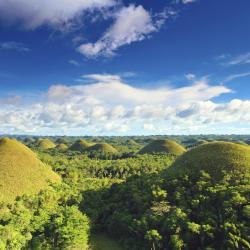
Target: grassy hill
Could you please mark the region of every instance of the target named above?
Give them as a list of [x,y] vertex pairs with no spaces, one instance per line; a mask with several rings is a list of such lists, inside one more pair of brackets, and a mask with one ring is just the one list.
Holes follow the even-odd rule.
[[186,150],[184,147],[174,141],[170,140],[156,140],[143,147],[139,152],[139,154],[143,154],[160,153],[166,153],[175,155],[179,155],[183,154]]
[[39,148],[44,150],[54,148],[57,146],[52,141],[46,138],[44,139],[39,139],[37,144]]
[[25,194],[30,194],[35,193],[47,186],[48,180],[52,182],[60,182],[60,177],[47,166],[43,165],[41,161],[37,159],[36,154],[27,147],[14,139],[2,138],[0,141],[0,200],[7,201],[11,201],[17,196]]
[[245,173],[250,171],[250,147],[239,144],[228,142],[223,142],[214,142],[206,143],[191,150],[187,152],[178,158],[174,163],[167,171],[171,172],[175,174],[194,174],[199,173],[200,170],[203,170],[209,173],[214,179],[219,179],[226,173],[228,174]]
[[69,147],[69,150],[73,151],[77,151],[82,152],[86,150],[86,149],[92,145],[91,143],[86,141],[82,139],[78,140],[74,143],[74,144]]
[[98,143],[88,148],[88,151],[94,151],[104,153],[118,153],[117,149],[115,149],[112,145],[105,143]]
[[61,143],[57,145],[56,148],[61,151],[67,150],[68,148],[68,146],[66,144],[62,143]]

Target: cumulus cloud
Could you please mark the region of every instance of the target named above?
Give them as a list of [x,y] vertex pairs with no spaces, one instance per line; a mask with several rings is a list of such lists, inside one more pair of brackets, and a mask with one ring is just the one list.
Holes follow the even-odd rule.
[[66,27],[71,24],[73,20],[83,13],[85,11],[91,11],[105,8],[113,6],[117,3],[115,0],[52,0],[6,0],[0,0],[0,22],[12,24],[13,23],[18,23],[22,25],[25,29],[34,29],[38,27],[43,25],[47,25],[58,28],[61,27]]
[[1,133],[24,133],[49,134],[128,134],[138,130],[140,134],[147,133],[153,134],[170,133],[223,133],[235,131],[240,127],[250,127],[250,100],[239,100],[235,99],[225,103],[216,103],[213,99],[218,96],[229,93],[232,91],[223,85],[210,85],[206,78],[194,82],[190,85],[175,88],[171,87],[156,87],[149,89],[135,87],[126,83],[117,75],[106,75],[93,74],[84,76],[89,82],[82,85],[66,86],[68,85],[52,85],[39,101],[39,97],[33,103],[28,105],[20,103],[15,105],[15,98],[2,100],[0,113]]
[[141,41],[149,37],[151,33],[158,31],[168,17],[170,15],[174,15],[174,12],[164,12],[160,14],[159,13],[155,19],[148,10],[145,10],[142,5],[136,6],[132,4],[127,7],[121,8],[114,16],[114,22],[103,35],[99,40],[94,43],[84,43],[78,47],[78,51],[82,54],[88,57],[94,57],[102,55],[105,56],[112,56],[116,51],[119,47],[130,44],[134,42]]

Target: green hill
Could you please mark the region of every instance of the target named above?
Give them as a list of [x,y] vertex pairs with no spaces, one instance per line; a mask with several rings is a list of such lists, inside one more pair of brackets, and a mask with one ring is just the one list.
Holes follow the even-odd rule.
[[31,144],[35,142],[35,139],[31,137],[27,137],[22,141],[27,144]]
[[88,148],[88,151],[94,151],[104,153],[111,153],[113,154],[118,153],[117,149],[116,149],[112,146],[110,144],[104,143],[98,143]]
[[222,178],[226,172],[229,174],[245,173],[250,171],[250,147],[234,143],[228,142],[219,142],[214,142],[206,143],[191,150],[179,157],[167,171],[167,172],[177,174],[194,174],[199,173],[200,170],[203,170],[209,173],[213,178],[218,179]]
[[82,139],[78,140],[74,143],[74,144],[70,146],[69,150],[73,151],[77,151],[82,152],[84,151],[91,146],[92,146],[92,144]]
[[29,148],[14,139],[2,138],[0,141],[0,200],[7,201],[11,201],[17,196],[25,194],[33,194],[46,187],[48,182],[46,181],[56,182],[60,182],[60,177],[47,166],[44,165]]
[[68,146],[66,144],[62,143],[61,143],[57,145],[56,148],[61,151],[67,150],[68,148]]
[[57,146],[52,141],[46,138],[44,139],[39,139],[37,145],[39,148],[44,150],[54,148]]
[[58,144],[68,144],[68,142],[67,138],[63,137],[61,137],[57,139],[56,142]]
[[143,154],[162,153],[166,153],[176,155],[180,155],[186,151],[186,149],[182,146],[174,141],[170,140],[156,140],[143,147],[139,152],[139,154]]

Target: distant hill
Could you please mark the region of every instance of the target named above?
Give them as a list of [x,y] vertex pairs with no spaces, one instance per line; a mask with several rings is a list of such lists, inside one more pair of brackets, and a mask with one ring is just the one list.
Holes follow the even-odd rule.
[[44,150],[54,148],[56,147],[55,143],[50,140],[46,138],[44,139],[39,139],[37,143],[37,145],[39,148]]
[[98,143],[88,148],[88,151],[94,151],[102,153],[118,153],[117,149],[115,149],[112,145],[105,143]]
[[89,147],[93,145],[91,143],[86,141],[82,139],[78,140],[74,143],[74,144],[69,147],[69,150],[73,151],[77,151],[82,152],[84,151]]
[[203,170],[209,173],[213,178],[218,179],[222,178],[226,173],[228,174],[232,173],[236,174],[245,173],[250,171],[250,147],[244,145],[228,142],[223,142],[214,142],[206,143],[191,150],[187,152],[178,158],[171,167],[167,170],[169,173],[180,174],[196,174]]
[[68,146],[66,144],[62,143],[61,143],[57,145],[56,148],[61,151],[67,150],[68,148]]
[[154,141],[150,143],[144,147],[139,151],[139,154],[143,154],[160,153],[166,153],[175,155],[179,155],[183,154],[186,150],[184,147],[174,141],[170,140],[154,140]]
[[2,138],[0,141],[0,200],[7,201],[11,201],[17,196],[25,194],[33,194],[46,187],[48,182],[46,181],[56,182],[60,182],[60,177],[47,166],[44,165],[29,148],[14,139]]

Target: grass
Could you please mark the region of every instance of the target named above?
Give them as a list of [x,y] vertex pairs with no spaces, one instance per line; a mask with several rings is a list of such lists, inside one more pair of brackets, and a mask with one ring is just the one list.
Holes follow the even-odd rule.
[[122,249],[118,243],[105,234],[95,234],[91,236],[90,241],[90,250],[122,250]]
[[156,140],[147,145],[139,151],[139,154],[154,153],[166,153],[175,155],[179,155],[183,154],[186,150],[183,146],[179,144],[174,141],[170,140]]
[[57,147],[56,146],[52,141],[46,138],[44,139],[42,139],[38,140],[38,146],[39,148],[44,150],[49,149]]
[[57,145],[56,148],[62,151],[69,149],[68,148],[68,146],[66,144],[62,143],[61,143]]
[[219,179],[223,177],[225,173],[229,174],[247,173],[250,169],[250,147],[244,145],[228,142],[212,142],[210,143],[206,143],[191,150],[179,157],[167,171],[167,172],[177,174],[195,174],[200,172],[201,169],[207,172],[215,179]]
[[48,185],[48,181],[55,182],[60,182],[60,177],[47,166],[46,166],[37,158],[35,153],[33,152],[27,147],[21,143],[13,139],[6,138],[2,138],[0,141],[0,201],[7,201],[9,202],[15,199],[16,196],[20,196],[24,194],[32,194],[37,192],[44,188]]
[[82,152],[84,151],[91,146],[93,145],[91,143],[86,141],[82,139],[79,140],[77,140],[74,144],[70,146],[69,150],[74,151],[78,151]]
[[118,152],[114,147],[109,144],[105,143],[98,143],[88,148],[88,151],[96,151],[106,153],[116,153]]

